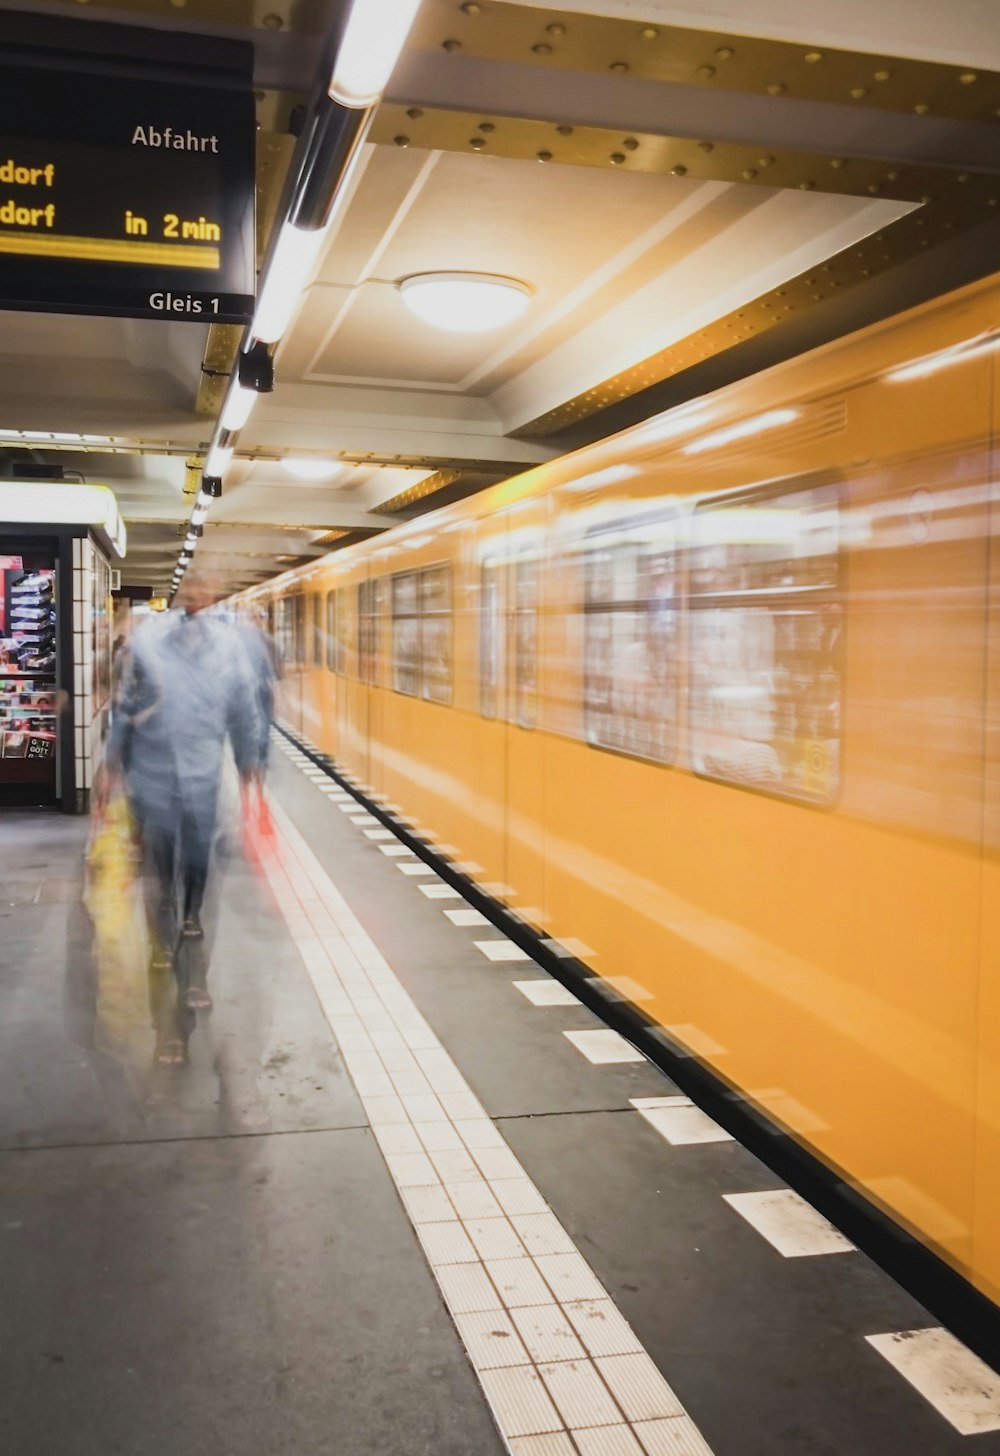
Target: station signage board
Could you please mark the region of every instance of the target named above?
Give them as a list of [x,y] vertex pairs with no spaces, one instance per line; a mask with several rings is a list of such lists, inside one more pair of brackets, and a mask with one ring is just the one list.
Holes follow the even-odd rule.
[[[255,111],[249,63],[242,76],[232,68],[157,66],[155,55],[136,61],[56,49],[50,55],[38,44],[21,49],[0,47],[0,308],[241,324],[252,316],[255,270]],[[91,40],[91,32],[82,24],[77,33]],[[203,37],[190,37],[193,47],[203,47]]]

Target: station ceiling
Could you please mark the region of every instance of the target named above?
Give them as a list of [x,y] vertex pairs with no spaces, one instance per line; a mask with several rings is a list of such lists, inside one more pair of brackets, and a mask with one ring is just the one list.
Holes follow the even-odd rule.
[[[543,5],[484,0],[425,0],[276,364],[276,388],[252,414],[198,555],[233,590],[588,441],[994,268],[1000,236],[1000,40],[994,0],[950,0],[947,27],[931,1],[717,0],[709,7],[656,0],[581,0]],[[114,486],[131,536],[124,581],[166,588],[241,334],[235,326],[12,313],[2,316],[0,453],[16,463],[27,451]],[[294,145],[294,116],[313,86],[323,37],[337,18],[337,0],[16,0],[0,7],[253,40],[258,113],[258,248],[263,251]],[[529,306],[515,325],[487,334],[446,334],[409,314],[395,285],[408,275],[441,269],[503,274],[531,287]],[[336,473],[311,484],[291,477],[281,460],[304,456],[336,462]],[[47,432],[105,437],[87,446],[41,438]]]

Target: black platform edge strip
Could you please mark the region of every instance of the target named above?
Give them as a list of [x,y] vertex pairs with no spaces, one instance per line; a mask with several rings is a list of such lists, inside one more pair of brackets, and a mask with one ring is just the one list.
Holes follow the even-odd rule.
[[278,723],[278,730],[323,770],[509,938],[591,1009],[608,1026],[621,1034],[678,1085],[679,1089],[814,1207],[984,1361],[1000,1373],[1000,1309],[934,1253],[886,1215],[833,1170],[672,1039],[633,1004],[622,1000],[578,958],[555,952],[552,941],[540,934],[439,853],[407,824],[369,797],[356,778],[291,730]]

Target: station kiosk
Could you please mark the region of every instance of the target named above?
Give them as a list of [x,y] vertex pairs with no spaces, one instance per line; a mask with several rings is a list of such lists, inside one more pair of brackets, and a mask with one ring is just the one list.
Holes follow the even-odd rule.
[[125,553],[126,535],[114,495],[106,486],[52,482],[0,482],[0,805],[47,805],[71,814],[86,811],[95,767],[107,729],[111,703],[112,599],[113,574]]

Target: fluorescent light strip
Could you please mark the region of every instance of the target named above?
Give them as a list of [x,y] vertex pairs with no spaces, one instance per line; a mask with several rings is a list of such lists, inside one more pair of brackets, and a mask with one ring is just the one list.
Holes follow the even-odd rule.
[[374,104],[383,92],[395,67],[420,4],[420,0],[354,0],[343,38],[339,47],[329,88],[330,97],[349,109],[364,109]]
[[238,431],[246,425],[258,396],[257,391],[244,387],[235,381],[228,394],[220,417],[220,424],[224,430],[232,432]]
[[722,447],[728,444],[792,422],[799,417],[799,411],[792,409],[778,409],[724,428],[693,441],[682,447],[681,453],[691,455]]
[[942,369],[989,353],[1000,347],[1000,334],[995,334],[975,342],[962,344],[928,356],[888,373],[885,378],[892,382],[902,382],[927,377]]
[[283,226],[276,248],[268,268],[252,325],[253,338],[265,343],[276,343],[288,327],[325,235],[324,229],[306,231],[286,222]]
[[215,444],[210,450],[205,462],[204,474],[213,477],[223,477],[232,460],[234,452],[233,447],[225,447]]

